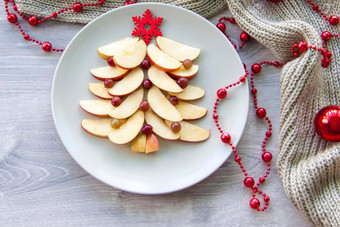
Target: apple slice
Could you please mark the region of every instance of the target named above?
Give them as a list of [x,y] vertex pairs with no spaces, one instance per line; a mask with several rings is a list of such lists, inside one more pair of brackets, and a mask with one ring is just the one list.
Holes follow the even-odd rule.
[[162,51],[155,45],[153,44],[149,44],[147,48],[147,54],[150,60],[155,66],[161,70],[166,71],[164,72],[169,72],[177,70],[182,66],[182,63],[174,58],[166,54]]
[[86,112],[95,116],[104,117],[108,116],[108,114],[112,112],[115,108],[116,107],[113,107],[110,100],[81,100],[80,103],[81,108]]
[[111,122],[112,118],[105,118],[101,119],[83,119],[81,123],[81,127],[87,132],[92,135],[100,137],[108,137],[108,136],[113,130],[113,128],[111,126]]
[[112,111],[108,114],[112,117],[118,119],[122,119],[130,117],[133,114],[137,111],[143,99],[144,91],[142,87],[136,91],[131,94],[117,107]]
[[104,58],[107,59],[112,56],[116,55],[124,49],[131,45],[136,43],[139,39],[138,37],[127,37],[104,46],[98,48],[97,50],[99,55]]
[[148,94],[147,98],[150,106],[155,113],[162,118],[167,120],[174,121],[181,121],[182,119],[181,115],[180,114],[176,109],[163,94],[156,86],[152,86],[149,91]]
[[136,152],[145,152],[146,148],[146,135],[141,133],[139,133],[137,137],[132,141],[131,150],[131,151]]
[[130,69],[134,68],[140,64],[144,60],[146,53],[146,45],[144,41],[143,40],[139,40],[139,41],[133,44],[127,46],[123,49],[119,51],[116,55],[113,56],[113,59],[116,64],[122,68],[126,69]]
[[[179,133],[180,135],[180,139],[181,141],[190,142],[200,142],[205,140],[209,138],[211,132],[200,127],[190,123],[183,121],[180,122],[181,126],[181,129]],[[169,126],[173,123],[170,121],[165,121],[168,126]]]
[[159,150],[159,145],[157,137],[152,133],[152,134],[146,136],[146,147],[145,152],[148,153],[154,152]]
[[165,124],[164,120],[159,117],[150,109],[146,112],[145,113],[145,121],[153,127],[153,132],[155,133],[162,138],[168,140],[175,140],[179,139],[180,135],[179,133],[174,133],[171,129],[170,127]]
[[89,82],[88,87],[91,93],[100,98],[105,99],[112,99],[112,96],[108,93],[109,89],[105,87],[103,83],[90,83]]
[[192,60],[192,61],[198,57],[200,53],[200,49],[188,46],[183,44],[164,37],[159,36],[156,38],[156,42],[159,48],[167,54],[172,57],[182,62],[186,59],[188,59]]
[[207,112],[207,109],[185,102],[181,101],[179,101],[177,105],[174,106],[181,115],[184,120],[194,120],[199,119],[205,116]]
[[118,80],[125,76],[126,72],[127,74],[129,70],[123,69],[117,66],[113,67],[109,66],[105,66],[103,67],[95,68],[90,70],[91,73],[96,79],[104,81],[104,80],[109,78],[114,80]]
[[181,68],[175,71],[171,72],[168,73],[173,77],[177,79],[181,77],[184,77],[188,79],[191,79],[196,76],[197,72],[198,74],[199,66],[197,65],[192,65],[192,67],[188,69],[184,68],[184,66],[181,66]]
[[148,71],[148,76],[152,83],[158,87],[159,88],[165,91],[175,93],[179,93],[183,92],[183,89],[165,72],[160,70],[156,67],[155,66],[151,66]]
[[113,129],[113,131],[108,136],[111,141],[116,144],[125,144],[131,141],[137,136],[141,129],[143,125],[144,121],[144,112],[143,112],[139,110],[131,116],[126,122],[126,123],[122,125],[117,129]]
[[130,71],[123,79],[119,81],[109,90],[109,94],[113,96],[124,96],[131,93],[137,89],[142,84],[144,77],[144,73],[142,69],[138,67],[136,67],[136,68]]
[[189,85],[185,88],[184,88],[183,92],[178,94],[173,93],[169,93],[169,95],[173,96],[177,96],[177,98],[181,100],[190,101],[199,99],[205,95],[205,93],[204,89],[201,88],[196,86],[190,85]]

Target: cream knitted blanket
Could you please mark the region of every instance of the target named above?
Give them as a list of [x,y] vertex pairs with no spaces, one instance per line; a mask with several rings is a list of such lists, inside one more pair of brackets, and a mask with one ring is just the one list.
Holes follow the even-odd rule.
[[[279,58],[288,62],[283,68],[281,78],[280,154],[277,163],[286,193],[296,207],[313,223],[318,226],[340,226],[340,143],[331,143],[319,138],[313,129],[313,119],[318,110],[327,105],[340,105],[340,39],[332,39],[327,42],[327,47],[333,54],[333,60],[329,68],[321,68],[321,56],[318,52],[309,50],[297,59],[293,59],[289,47],[298,42],[304,40],[308,43],[320,47],[322,46],[320,36],[322,32],[327,30],[334,34],[340,34],[340,25],[330,26],[309,4],[306,0],[285,0],[279,3],[272,3],[266,0],[217,0],[213,1],[205,0],[164,0],[157,1],[181,6],[194,11],[206,17],[213,16],[228,5],[239,25],[249,34],[267,47]],[[67,0],[16,0],[19,10],[31,15],[45,16],[58,9],[68,6],[75,1]],[[70,22],[86,23],[103,13],[111,9],[122,5],[123,1],[115,0],[107,0],[103,7],[86,8],[82,14],[70,13],[59,16],[59,20]],[[314,0],[327,15],[340,15],[340,5],[338,0]],[[140,0],[137,2],[145,2],[145,0]],[[93,1],[80,1],[84,3]]]

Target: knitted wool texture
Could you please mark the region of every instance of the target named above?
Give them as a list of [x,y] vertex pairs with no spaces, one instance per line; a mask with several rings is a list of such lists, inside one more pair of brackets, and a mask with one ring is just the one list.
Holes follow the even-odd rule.
[[[329,105],[340,105],[340,41],[334,38],[326,42],[326,46],[333,54],[331,65],[327,68],[321,68],[321,55],[316,51],[308,50],[297,59],[293,59],[290,50],[291,45],[303,40],[312,45],[322,47],[320,36],[323,31],[328,31],[334,34],[340,34],[340,25],[330,26],[317,11],[313,10],[307,0],[285,0],[279,3],[273,3],[263,0],[218,0],[214,1],[204,0],[166,0],[157,1],[181,6],[207,17],[213,16],[228,5],[239,25],[249,34],[267,47],[279,58],[285,61],[290,61],[283,67],[281,79],[280,151],[277,166],[287,195],[293,203],[310,221],[319,226],[338,226],[340,222],[340,143],[331,143],[320,138],[315,132],[313,125],[314,116],[323,107]],[[70,5],[74,1],[64,0],[16,0],[19,10],[30,15],[46,16],[55,11]],[[122,1],[112,0],[107,0],[102,7],[86,7],[81,14],[70,12],[60,15],[57,19],[68,22],[86,23],[105,12],[111,9],[122,5]],[[314,0],[327,15],[340,15],[340,3],[335,0]],[[92,1],[82,1],[83,4]]]

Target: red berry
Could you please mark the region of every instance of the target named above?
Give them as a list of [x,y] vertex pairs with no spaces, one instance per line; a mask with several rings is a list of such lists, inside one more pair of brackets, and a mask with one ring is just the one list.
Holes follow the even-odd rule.
[[256,111],[256,113],[257,117],[262,118],[264,118],[266,115],[266,110],[263,108],[258,108]]
[[16,23],[17,21],[17,16],[15,14],[11,13],[7,16],[7,20],[11,23]]
[[183,65],[185,69],[190,69],[192,66],[192,61],[190,59],[186,59],[183,61]]
[[220,22],[216,25],[217,27],[220,31],[225,32],[226,28],[226,25],[224,23]]
[[28,19],[28,23],[33,26],[36,26],[38,22],[38,20],[36,16],[32,16]]
[[246,42],[250,39],[249,35],[245,32],[243,32],[240,34],[240,38],[242,42]]
[[181,129],[181,124],[178,122],[173,122],[171,125],[171,129],[174,133],[178,133]]
[[51,43],[47,42],[44,42],[42,45],[42,49],[47,52],[51,51],[52,47]]
[[270,162],[272,159],[272,154],[269,152],[264,152],[262,155],[262,160],[265,162]]
[[177,80],[177,84],[182,88],[186,88],[188,86],[189,82],[187,78],[182,77]]
[[147,124],[145,125],[144,125],[142,129],[142,133],[146,135],[150,135],[152,133],[153,129],[153,127],[151,125]]
[[231,136],[227,133],[222,133],[221,135],[221,139],[223,143],[229,143],[231,140]]
[[143,100],[140,104],[140,105],[139,109],[144,112],[148,111],[150,107],[148,101],[147,100]]
[[146,89],[150,89],[152,86],[152,82],[148,79],[144,79],[143,84],[142,82],[142,86]]
[[226,97],[227,96],[227,92],[226,89],[222,88],[220,88],[217,92],[217,94],[218,98],[222,99]]
[[256,63],[254,64],[253,64],[251,68],[252,72],[254,72],[256,74],[260,72],[261,70],[261,65]]
[[321,35],[321,39],[325,41],[329,40],[331,37],[331,33],[328,31],[324,31]]
[[329,21],[331,25],[337,25],[339,22],[339,17],[335,15],[334,15],[330,17],[329,16]]
[[300,41],[302,42],[299,42],[297,47],[300,52],[306,51],[308,48],[308,44],[304,41]]
[[74,3],[73,6],[73,10],[76,12],[81,12],[83,8],[83,5],[81,3],[77,2],[78,3]]
[[177,105],[179,101],[178,98],[179,97],[174,96],[170,96],[169,100],[171,104],[175,106],[176,105]]
[[141,66],[142,68],[147,70],[148,69],[151,67],[151,64],[149,60],[145,59],[144,59],[141,64]]
[[114,81],[113,80],[108,78],[109,79],[105,79],[104,84],[105,87],[108,88],[112,88],[114,85]]
[[252,188],[254,186],[255,182],[253,178],[251,177],[246,177],[244,180],[244,185],[249,188]]
[[114,96],[111,100],[111,104],[116,107],[120,105],[122,103],[122,99],[118,96]]
[[116,65],[113,59],[113,57],[109,57],[107,60],[108,65],[112,66],[113,67],[117,66]]

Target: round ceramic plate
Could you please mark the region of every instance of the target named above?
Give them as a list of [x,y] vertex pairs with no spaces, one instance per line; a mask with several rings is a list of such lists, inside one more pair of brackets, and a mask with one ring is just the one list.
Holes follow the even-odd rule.
[[[59,135],[67,150],[80,166],[97,179],[109,185],[125,191],[144,194],[156,194],[167,193],[183,189],[197,183],[210,175],[222,165],[231,153],[230,147],[220,142],[220,135],[215,126],[212,118],[213,104],[216,98],[216,91],[220,88],[236,81],[244,74],[243,66],[235,50],[220,31],[213,24],[197,14],[182,8],[168,5],[153,3],[145,3],[118,8],[99,17],[87,25],[75,36],[66,49],[60,60],[55,73],[52,91],[52,108],[55,124]],[[96,118],[84,112],[79,105],[79,101],[83,99],[98,99],[89,92],[87,83],[98,81],[90,75],[90,69],[103,66],[108,63],[97,54],[97,48],[120,39],[131,36],[134,26],[131,16],[142,16],[146,9],[150,10],[154,16],[164,18],[160,27],[163,36],[201,49],[200,57],[193,62],[200,67],[199,73],[189,83],[205,89],[206,95],[201,99],[191,103],[208,108],[208,113],[203,119],[193,122],[203,128],[211,130],[211,136],[207,141],[198,143],[189,143],[178,141],[166,141],[159,138],[160,150],[151,154],[130,152],[130,144],[124,145],[115,145],[106,138],[98,138],[87,133],[79,126],[83,118]],[[225,101],[220,104],[220,121],[223,128],[231,134],[233,144],[237,145],[244,128],[248,110],[249,96],[247,82],[233,89]]]

